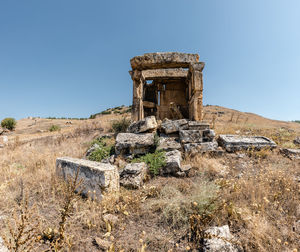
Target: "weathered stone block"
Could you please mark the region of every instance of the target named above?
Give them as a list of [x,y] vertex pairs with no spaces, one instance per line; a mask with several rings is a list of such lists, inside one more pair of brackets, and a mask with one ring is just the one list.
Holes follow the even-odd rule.
[[180,130],[179,133],[180,141],[182,144],[189,143],[199,143],[203,142],[203,132],[199,130]]
[[146,69],[168,68],[181,67],[189,67],[190,63],[197,62],[199,61],[199,55],[197,54],[191,54],[175,52],[158,52],[156,53],[147,53],[143,55],[134,57],[130,61],[132,69],[141,69],[139,70]]
[[166,155],[166,165],[160,170],[161,175],[176,175],[177,172],[181,171],[181,163],[182,159],[181,152],[177,150],[172,151],[168,152],[164,155]]
[[209,124],[209,123],[198,121],[189,121],[188,124],[188,129],[191,130],[209,130],[210,125]]
[[185,119],[181,119],[179,120],[164,120],[161,125],[161,127],[166,134],[169,134],[178,132],[179,130],[188,129],[188,121]]
[[300,137],[296,137],[293,142],[294,142],[295,145],[300,145]]
[[177,141],[175,137],[160,137],[159,140],[159,144],[157,148],[159,150],[169,151],[176,150],[180,150],[181,148],[181,144]]
[[138,121],[133,123],[128,127],[127,132],[132,133],[137,133],[150,132],[154,131],[157,127],[157,123],[155,117],[156,116],[150,116]]
[[64,178],[64,180],[74,179],[78,170],[78,181],[81,181],[78,191],[79,191],[85,196],[90,197],[97,200],[101,200],[103,192],[110,192],[119,190],[119,174],[116,166],[109,164],[105,163],[101,163],[87,160],[68,157],[63,157],[61,158],[57,158],[56,163],[56,171],[58,175]]
[[289,158],[293,160],[294,159],[300,159],[300,149],[290,149],[282,148],[284,149],[280,149],[280,153]]
[[217,149],[218,145],[219,144],[215,141],[211,142],[195,143],[188,143],[183,145],[184,149],[186,153],[191,153],[193,154],[198,153],[202,153],[211,151],[215,151]]
[[269,139],[265,137],[261,136],[249,136],[229,135],[220,135],[218,141],[219,145],[226,149],[226,151],[231,152],[243,150],[247,150],[252,148],[256,150],[260,150],[264,148],[268,148],[272,149],[277,147],[276,143]]
[[125,187],[132,188],[139,188],[142,186],[147,174],[148,170],[146,163],[142,162],[140,163],[133,163],[127,164],[120,174],[120,184]]
[[136,134],[134,133],[119,133],[116,138],[116,143],[115,150],[117,155],[122,154],[145,154],[149,152],[153,147],[154,149],[154,135],[151,133]]
[[203,130],[203,141],[205,142],[209,142],[213,141],[215,137],[215,133],[214,130],[208,129],[207,130]]
[[238,252],[239,250],[234,244],[234,238],[232,234],[230,232],[229,227],[230,226],[227,225],[220,227],[212,227],[208,229],[205,232],[205,236],[208,237],[203,240],[204,245],[204,249],[202,250],[209,252],[217,252],[221,251],[232,252]]

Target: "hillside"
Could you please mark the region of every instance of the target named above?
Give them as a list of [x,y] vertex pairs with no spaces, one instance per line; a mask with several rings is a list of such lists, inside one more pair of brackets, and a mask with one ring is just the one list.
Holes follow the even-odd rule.
[[[262,135],[272,139],[280,146],[273,151],[263,150],[257,152],[245,151],[238,153],[225,153],[217,158],[206,155],[186,156],[182,162],[193,167],[187,177],[149,177],[144,186],[137,190],[132,190],[121,187],[119,194],[108,196],[100,203],[71,194],[65,183],[55,175],[55,158],[65,156],[82,158],[94,138],[112,132],[111,124],[123,118],[131,118],[125,106],[122,113],[98,113],[94,119],[78,120],[30,118],[18,120],[16,130],[8,134],[8,144],[0,149],[0,236],[7,240],[20,227],[29,231],[35,239],[27,239],[22,246],[32,251],[44,251],[54,246],[51,242],[60,234],[62,218],[66,218],[62,240],[57,250],[66,251],[197,251],[205,229],[212,226],[228,225],[239,247],[246,251],[300,251],[300,227],[296,226],[300,219],[300,195],[299,191],[300,161],[287,159],[279,153],[279,147],[299,148],[292,143],[296,136],[300,136],[300,124],[296,123],[272,120],[250,113],[246,113],[217,106],[206,106],[204,118],[218,134]],[[64,217],[63,210],[71,196],[70,215]],[[116,163],[121,170],[125,161],[117,157]],[[51,125],[58,125],[60,130],[49,132]],[[21,213],[26,216],[25,220],[20,219]]]

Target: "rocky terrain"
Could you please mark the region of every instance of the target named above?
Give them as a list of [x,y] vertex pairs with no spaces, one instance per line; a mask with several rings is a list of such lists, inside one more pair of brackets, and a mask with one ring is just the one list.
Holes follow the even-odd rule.
[[[129,125],[129,114],[127,108],[121,108],[122,113],[103,113],[86,120],[40,119],[29,118],[18,121],[16,131],[1,133],[0,170],[3,175],[0,179],[0,227],[3,246],[15,251],[33,250],[110,251],[298,251],[300,234],[300,175],[299,146],[300,124],[270,120],[250,113],[244,113],[216,106],[204,106],[204,123],[184,120],[157,122],[153,116]],[[60,130],[49,132],[52,124],[59,125]]]

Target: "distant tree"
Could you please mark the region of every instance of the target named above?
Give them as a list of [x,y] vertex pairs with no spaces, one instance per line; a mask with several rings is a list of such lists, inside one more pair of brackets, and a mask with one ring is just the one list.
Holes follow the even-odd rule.
[[13,118],[6,118],[1,121],[1,125],[2,127],[7,129],[10,130],[14,130],[16,126],[16,120]]

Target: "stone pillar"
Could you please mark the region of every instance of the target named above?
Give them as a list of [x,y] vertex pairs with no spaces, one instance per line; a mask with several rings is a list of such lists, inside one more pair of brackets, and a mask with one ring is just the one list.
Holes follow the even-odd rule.
[[189,69],[189,116],[191,120],[201,121],[203,117],[203,82],[202,71],[204,67],[204,63],[202,62],[198,62],[200,63],[191,63]]
[[144,118],[143,99],[143,89],[144,81],[142,77],[141,71],[137,70],[133,70],[135,71],[130,72],[133,82],[133,94],[132,113],[132,121],[136,121],[140,120]]

